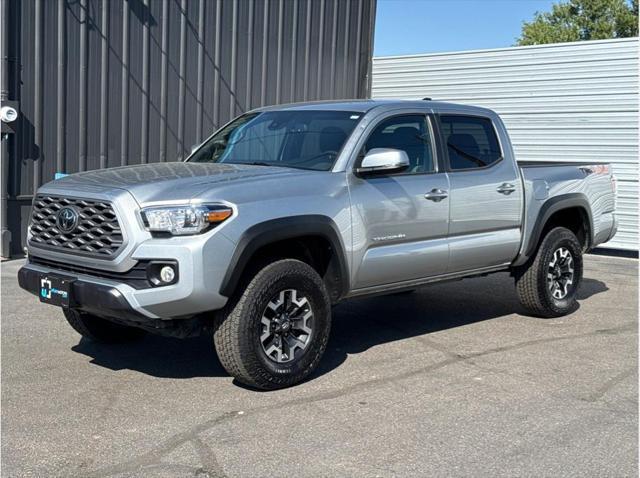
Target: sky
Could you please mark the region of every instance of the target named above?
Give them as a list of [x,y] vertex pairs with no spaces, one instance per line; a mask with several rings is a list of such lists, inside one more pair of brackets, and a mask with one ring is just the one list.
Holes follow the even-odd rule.
[[377,7],[375,33],[374,56],[382,56],[495,48],[513,46],[520,33],[523,21],[532,19],[536,11],[549,11],[553,3],[558,3],[558,0],[377,0]]

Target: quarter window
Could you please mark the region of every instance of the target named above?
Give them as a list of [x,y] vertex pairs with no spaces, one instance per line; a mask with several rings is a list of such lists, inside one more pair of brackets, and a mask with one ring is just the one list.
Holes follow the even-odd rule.
[[365,155],[370,149],[381,148],[389,148],[403,150],[407,153],[411,167],[399,174],[413,174],[426,173],[434,171],[433,150],[425,115],[404,115],[390,118],[381,122],[370,135],[365,145],[363,152]]
[[486,167],[499,160],[502,156],[494,127],[490,119],[481,117],[448,115],[441,115],[440,120],[441,127],[448,153],[450,170],[459,170]]

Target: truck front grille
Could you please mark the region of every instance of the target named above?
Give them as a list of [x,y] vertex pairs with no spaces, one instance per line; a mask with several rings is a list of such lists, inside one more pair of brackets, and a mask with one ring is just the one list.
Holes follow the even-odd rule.
[[31,221],[31,233],[30,244],[37,247],[65,252],[74,252],[90,256],[104,258],[114,258],[123,244],[123,235],[115,212],[111,204],[105,201],[83,199],[46,195],[37,195],[33,205]]

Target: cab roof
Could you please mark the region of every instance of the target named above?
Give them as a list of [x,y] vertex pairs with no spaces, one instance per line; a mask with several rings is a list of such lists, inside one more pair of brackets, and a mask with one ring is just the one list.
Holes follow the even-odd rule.
[[362,100],[327,100],[293,103],[269,106],[254,109],[253,111],[295,111],[304,110],[345,111],[366,113],[374,109],[393,109],[398,107],[417,108],[428,108],[449,110],[453,109],[483,114],[492,113],[490,110],[480,107],[428,100],[402,100],[380,99],[378,100],[368,99]]

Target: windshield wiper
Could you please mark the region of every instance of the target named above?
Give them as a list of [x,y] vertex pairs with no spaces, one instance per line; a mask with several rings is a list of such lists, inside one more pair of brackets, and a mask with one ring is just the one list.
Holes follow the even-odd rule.
[[276,166],[275,164],[262,161],[255,161],[253,162],[237,162],[232,164],[236,164],[249,165],[266,166]]
[[255,162],[235,161],[237,162],[223,162],[220,164],[226,164],[249,165],[254,165],[270,167],[290,168],[294,169],[309,170],[315,170],[311,168],[307,168],[291,164],[287,164],[275,162],[253,161]]

